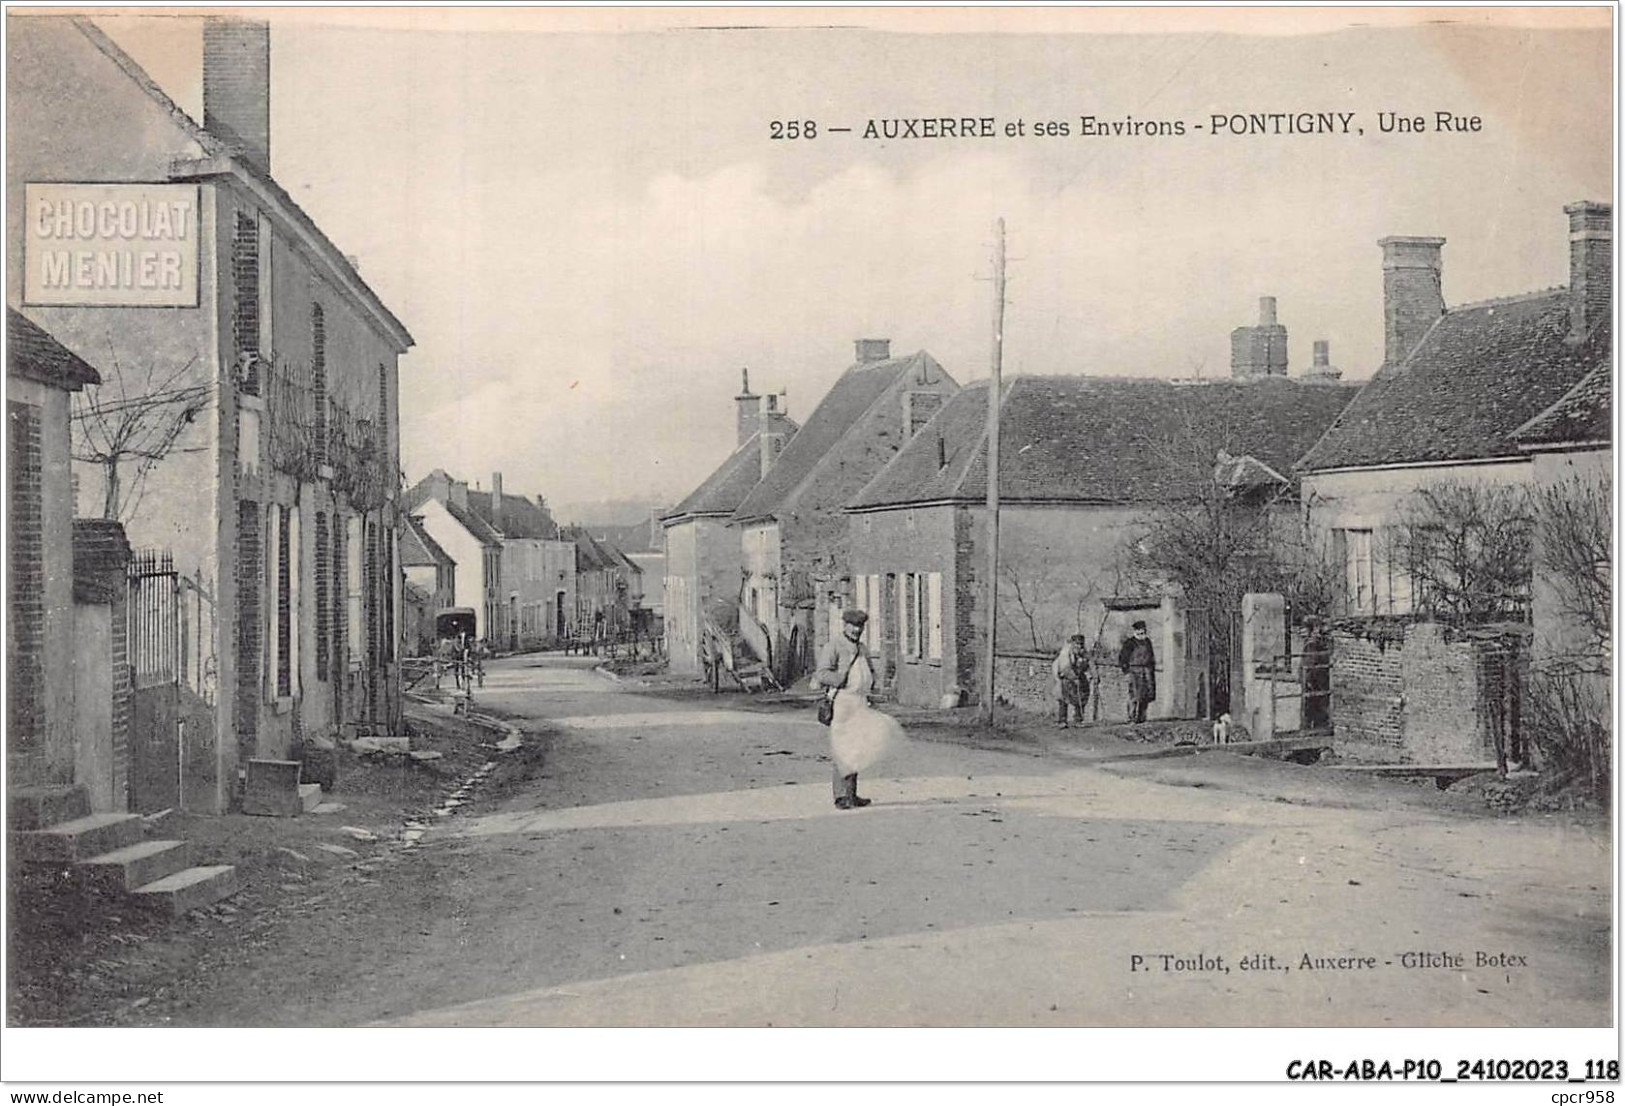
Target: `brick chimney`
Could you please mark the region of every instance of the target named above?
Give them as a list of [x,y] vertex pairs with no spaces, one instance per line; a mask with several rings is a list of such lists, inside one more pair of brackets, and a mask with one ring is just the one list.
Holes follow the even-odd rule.
[[889,346],[891,340],[870,338],[855,340],[856,357],[857,363],[864,364],[886,361],[890,358]]
[[491,486],[491,525],[498,533],[503,532],[502,497],[502,475],[499,470],[492,473]]
[[467,481],[449,480],[447,488],[447,501],[466,511],[468,507],[468,486]]
[[1276,297],[1264,296],[1259,299],[1259,322],[1253,326],[1238,327],[1232,331],[1232,377],[1240,379],[1253,378],[1272,375],[1286,376],[1288,366],[1287,329],[1278,323]]
[[203,91],[205,129],[226,143],[236,154],[266,173],[270,172],[270,30],[267,22],[211,17],[204,24]]
[[1584,200],[1564,207],[1569,219],[1570,291],[1570,341],[1583,341],[1599,322],[1609,318],[1611,310],[1612,249],[1611,204]]
[[1334,382],[1340,379],[1342,372],[1330,365],[1329,352],[1329,340],[1321,339],[1313,342],[1313,364],[1309,372],[1304,375],[1305,380],[1317,382]]
[[741,391],[735,398],[737,423],[737,446],[743,446],[759,429],[761,398],[751,392],[748,379],[748,369],[741,369],[742,380]]
[[784,446],[788,436],[787,412],[782,401],[783,393],[766,395],[766,406],[761,415],[759,427],[759,444],[760,476],[765,477]]
[[1378,241],[1383,252],[1385,364],[1395,364],[1404,360],[1445,310],[1442,288],[1442,248],[1446,239],[1434,237],[1389,236]]

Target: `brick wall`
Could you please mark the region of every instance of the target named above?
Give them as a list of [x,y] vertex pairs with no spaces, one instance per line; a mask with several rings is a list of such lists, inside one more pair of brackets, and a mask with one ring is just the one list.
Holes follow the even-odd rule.
[[16,783],[34,782],[44,771],[44,721],[43,648],[45,619],[44,598],[41,451],[41,412],[37,406],[8,400],[8,614],[7,748],[10,777]]
[[1385,634],[1380,626],[1353,626],[1333,628],[1332,708],[1334,740],[1339,750],[1368,759],[1398,759],[1403,745],[1405,689],[1403,631],[1397,626]]
[[116,809],[129,810],[131,766],[130,734],[131,704],[133,692],[132,672],[128,656],[128,588],[124,587],[110,607],[112,686],[111,733],[113,772],[113,787]]
[[263,568],[262,530],[258,502],[242,499],[238,504],[237,549],[235,578],[238,604],[236,626],[237,648],[237,682],[235,706],[238,763],[243,764],[257,755],[258,718],[261,695],[261,603]]
[[1026,651],[1008,653],[1001,651],[996,655],[995,676],[996,699],[1000,705],[1038,714],[1053,714],[1055,701],[1051,696],[1052,656]]
[[209,19],[204,24],[204,59],[203,74],[205,125],[265,171],[269,171],[270,112],[269,97],[270,45],[268,24],[259,22],[231,19]]
[[1519,697],[1527,652],[1523,634],[1492,629],[1458,632],[1440,624],[1386,619],[1341,622],[1332,628],[1332,717],[1336,750],[1352,759],[1405,763],[1452,764],[1494,761],[1498,731],[1514,742],[1519,723]]
[[[252,212],[238,211],[235,216],[231,253],[233,299],[231,320],[234,352],[239,359],[259,352],[260,338],[260,249],[258,220]],[[261,388],[256,375],[245,380],[244,390],[252,394],[260,394]]]

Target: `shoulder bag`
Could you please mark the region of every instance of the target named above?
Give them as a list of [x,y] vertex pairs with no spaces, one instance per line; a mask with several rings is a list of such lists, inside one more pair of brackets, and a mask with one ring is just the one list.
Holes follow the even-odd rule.
[[[817,709],[817,720],[821,725],[828,726],[832,724],[834,694],[840,688],[832,688],[820,699]],[[841,681],[840,687],[844,687],[850,675],[851,670],[858,656],[856,651],[849,662]]]

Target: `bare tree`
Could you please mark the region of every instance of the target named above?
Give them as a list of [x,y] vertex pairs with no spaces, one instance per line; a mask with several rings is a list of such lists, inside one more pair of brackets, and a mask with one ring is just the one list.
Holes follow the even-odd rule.
[[1611,673],[1612,541],[1612,512],[1611,481],[1573,477],[1539,489],[1532,497],[1535,529],[1539,540],[1539,565],[1542,577],[1557,599],[1559,616],[1575,634],[1574,647],[1564,650],[1564,662],[1578,670],[1604,675]]
[[1411,494],[1388,538],[1390,563],[1404,567],[1413,587],[1413,606],[1418,611],[1455,624],[1523,617],[1527,610],[1531,572],[1533,518],[1528,496],[1520,487],[1443,481],[1425,485]]
[[102,517],[125,522],[139,504],[148,475],[160,461],[180,449],[176,443],[212,399],[210,385],[181,383],[196,362],[194,358],[172,369],[149,363],[138,369],[124,364],[110,344],[110,358],[102,385],[74,394],[72,459],[100,467],[103,479]]

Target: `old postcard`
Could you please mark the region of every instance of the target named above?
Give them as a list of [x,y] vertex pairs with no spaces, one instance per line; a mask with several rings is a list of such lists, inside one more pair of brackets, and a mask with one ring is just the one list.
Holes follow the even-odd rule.
[[628,1078],[616,1059],[545,1033],[471,1071],[432,1046],[359,1057],[301,1033],[297,1068],[173,1035],[118,1034],[90,1061],[66,1027],[288,1029],[405,1028],[1068,1028],[1060,1049],[1003,1033],[996,1049],[851,1037],[850,1067],[797,1034],[638,1036],[649,1078],[1617,1081],[1612,684],[1614,21],[1613,9],[187,8],[10,8],[6,14],[7,950],[7,1080]]

